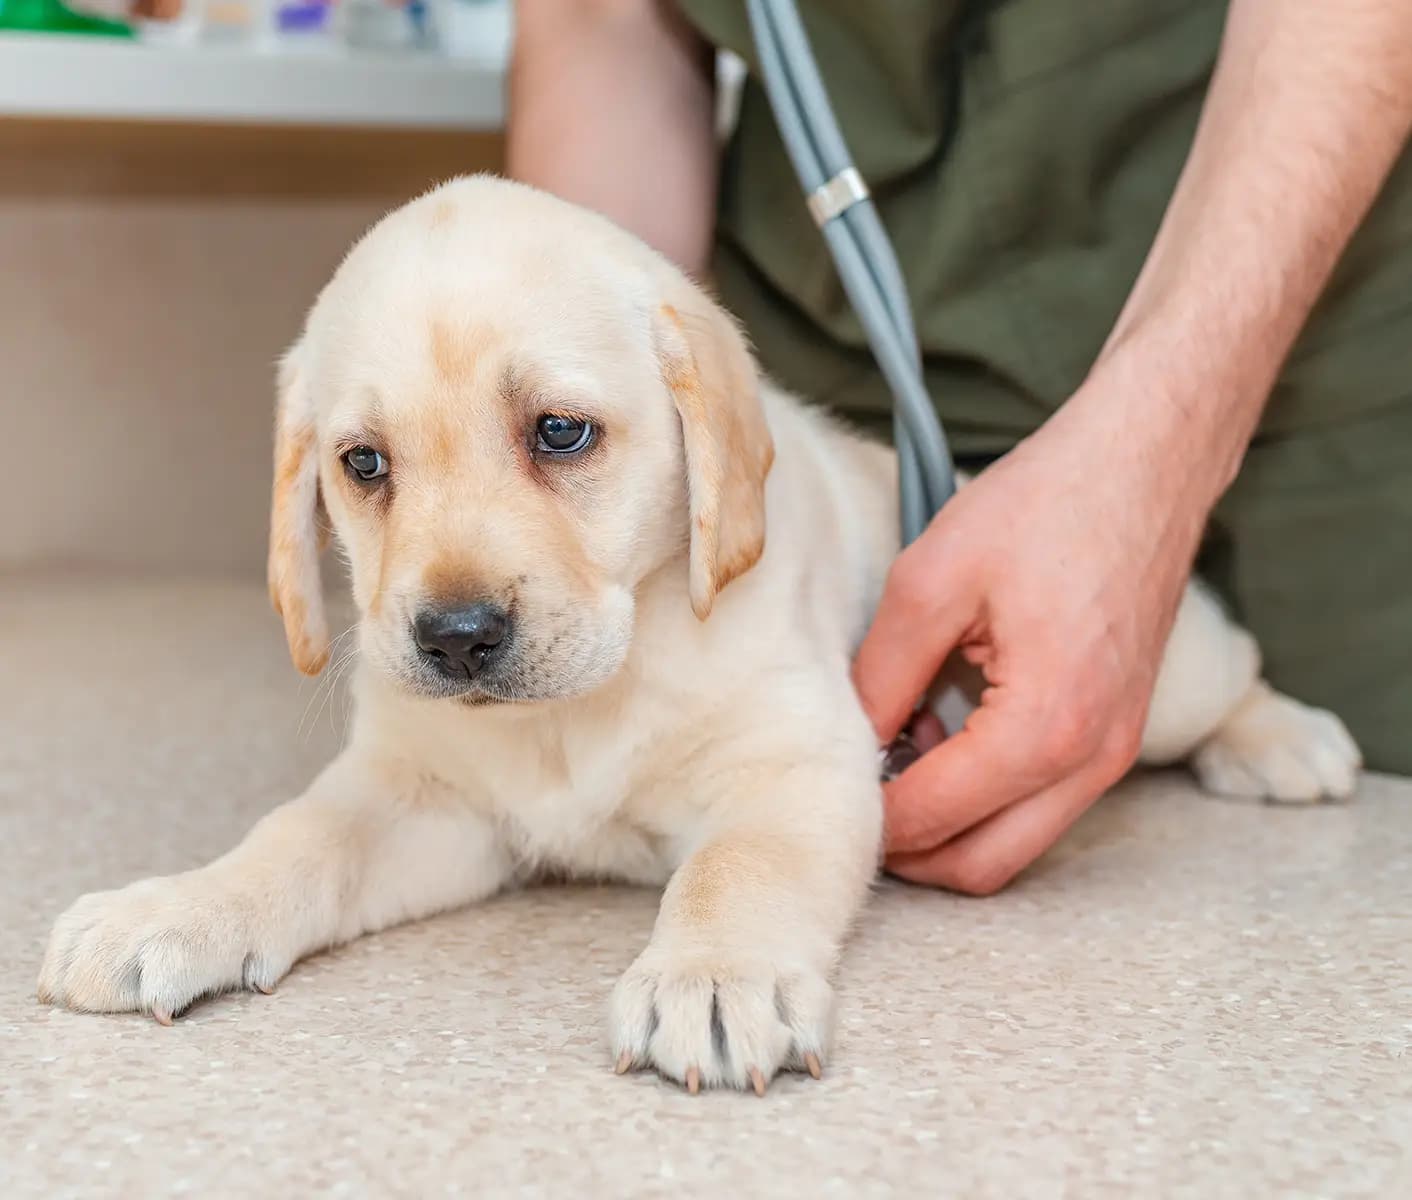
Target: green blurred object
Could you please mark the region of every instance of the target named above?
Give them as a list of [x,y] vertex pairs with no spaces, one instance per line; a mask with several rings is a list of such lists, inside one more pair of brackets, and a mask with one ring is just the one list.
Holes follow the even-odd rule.
[[12,30],[129,38],[135,37],[133,29],[128,23],[77,12],[58,0],[0,0],[0,30]]

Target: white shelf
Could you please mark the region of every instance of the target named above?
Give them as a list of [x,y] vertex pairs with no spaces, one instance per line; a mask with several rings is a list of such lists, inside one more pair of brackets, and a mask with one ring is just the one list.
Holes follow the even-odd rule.
[[323,53],[265,51],[200,45],[185,46],[36,34],[0,34],[0,117],[35,117],[274,125],[330,125],[475,130],[499,129],[503,120],[505,63],[426,56],[331,51]]

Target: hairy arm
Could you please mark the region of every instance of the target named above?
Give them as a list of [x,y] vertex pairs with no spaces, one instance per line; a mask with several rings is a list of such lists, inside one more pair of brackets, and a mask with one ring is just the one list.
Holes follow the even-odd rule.
[[714,53],[667,0],[518,0],[515,49],[511,68],[506,167],[512,176],[604,213],[696,275],[707,267],[713,230],[717,165],[714,120]]
[[1171,624],[1208,514],[1236,473],[1278,372],[1344,247],[1368,209],[1412,128],[1412,5],[1405,0],[1233,0],[1217,66],[1192,150],[1147,261],[1102,354],[1078,392],[1034,435],[958,495],[898,561],[854,669],[860,692],[882,739],[892,738],[942,661],[956,647],[984,671],[989,687],[965,729],[929,752],[887,790],[889,867],[910,878],[974,892],[993,892],[1039,856],[1133,761]]
[[1405,0],[1346,0],[1333,6],[1318,0],[1233,0],[1221,54],[1190,156],[1148,259],[1097,365],[1100,373],[1116,362],[1141,376],[1177,378],[1180,403],[1154,405],[1153,433],[1171,440],[1188,467],[1205,466],[1208,507],[1232,480],[1279,369],[1350,238],[1371,205],[1412,129],[1412,5]]

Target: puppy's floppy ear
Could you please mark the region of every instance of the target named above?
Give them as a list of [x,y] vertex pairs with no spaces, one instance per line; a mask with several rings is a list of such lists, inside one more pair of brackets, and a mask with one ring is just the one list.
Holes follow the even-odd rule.
[[755,565],[763,553],[765,538],[765,481],[773,461],[774,448],[760,401],[757,366],[736,323],[694,286],[682,280],[655,314],[655,337],[662,374],[681,420],[689,499],[690,527],[689,592],[694,614],[705,620],[720,589]]
[[275,456],[268,571],[269,590],[275,610],[282,616],[293,663],[304,674],[318,675],[329,657],[329,638],[323,603],[318,555],[322,544],[316,429],[302,342],[291,348],[279,365],[275,441]]

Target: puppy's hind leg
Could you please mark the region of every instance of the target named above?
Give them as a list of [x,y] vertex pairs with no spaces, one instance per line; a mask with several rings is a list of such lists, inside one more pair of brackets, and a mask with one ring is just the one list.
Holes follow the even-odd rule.
[[200,996],[243,987],[268,992],[300,957],[367,932],[481,898],[496,890],[508,871],[502,851],[489,824],[430,783],[349,749],[324,770],[304,795],[267,815],[233,851],[203,868],[82,897],[54,924],[38,983],[39,999],[84,1011],[144,1011],[165,1023]]
[[1258,679],[1235,709],[1189,759],[1201,784],[1212,792],[1256,797],[1284,803],[1310,803],[1324,798],[1345,799],[1354,794],[1362,755],[1345,726],[1332,712],[1308,706],[1278,692]]
[[1207,791],[1287,802],[1312,802],[1324,797],[1345,798],[1353,793],[1362,756],[1347,730],[1334,714],[1307,706],[1274,690],[1259,676],[1260,656],[1253,636],[1233,623],[1215,598],[1196,580],[1185,593],[1164,657],[1143,737],[1140,761],[1154,765],[1186,760]]

